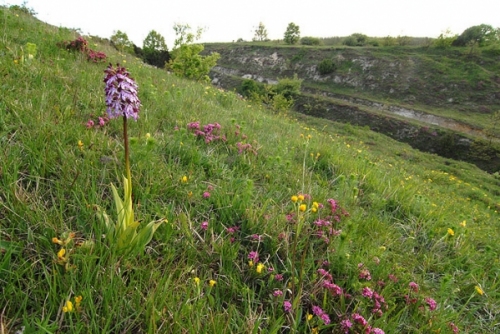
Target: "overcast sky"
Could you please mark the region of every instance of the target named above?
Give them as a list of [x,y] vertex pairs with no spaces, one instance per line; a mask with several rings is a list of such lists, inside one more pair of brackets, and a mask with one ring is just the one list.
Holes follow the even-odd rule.
[[[282,39],[289,22],[299,25],[301,37],[307,36],[320,37],[346,36],[356,32],[379,37],[405,35],[416,37],[436,37],[448,28],[455,34],[459,34],[468,27],[484,23],[496,28],[500,27],[500,0],[300,0],[173,0],[27,0],[27,7],[34,9],[39,19],[52,25],[70,28],[80,28],[84,33],[108,38],[117,30],[125,31],[131,41],[140,46],[150,30],[155,30],[165,37],[169,50],[176,36],[172,28],[175,23],[188,24],[194,29],[201,26],[206,29],[202,36],[201,42],[230,42],[238,39],[251,40],[254,35],[254,31],[260,21],[266,26],[269,39]],[[23,0],[0,0],[0,4],[5,5],[23,4]]]

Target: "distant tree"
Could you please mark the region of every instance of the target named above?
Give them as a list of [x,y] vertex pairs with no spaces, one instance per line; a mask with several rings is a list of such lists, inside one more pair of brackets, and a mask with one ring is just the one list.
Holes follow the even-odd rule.
[[119,30],[118,31],[114,31],[114,32],[110,39],[112,44],[118,51],[125,52],[132,52],[133,50],[133,44],[129,39],[126,33],[123,32]]
[[291,45],[295,44],[299,41],[300,37],[300,27],[292,22],[290,22],[285,32],[284,36],[284,40],[286,44],[290,44]]
[[254,34],[253,41],[269,41],[268,36],[267,30],[262,22],[261,21],[256,29],[255,28]]
[[160,51],[167,50],[167,45],[166,45],[164,37],[160,34],[154,30],[151,30],[143,42],[143,48],[144,52],[156,51]]
[[482,25],[473,26],[468,28],[460,35],[456,39],[453,43],[453,46],[467,46],[471,42],[477,42],[478,46],[481,47],[491,44],[498,41],[500,37],[497,32],[491,25],[481,24]]
[[208,81],[209,79],[208,75],[212,67],[216,65],[217,61],[221,56],[215,52],[206,56],[199,55],[204,49],[203,44],[194,44],[196,40],[200,39],[203,29],[198,28],[196,34],[190,33],[190,25],[178,24],[174,24],[174,30],[176,34],[176,39],[174,43],[174,48],[171,53],[172,57],[167,65],[168,69],[178,76],[184,77],[198,81]]
[[143,56],[143,60],[147,63],[155,66],[161,68],[165,67],[165,65],[170,59],[170,55],[168,52],[164,37],[160,34],[154,30],[149,32],[146,38],[143,42],[143,47],[142,52]]

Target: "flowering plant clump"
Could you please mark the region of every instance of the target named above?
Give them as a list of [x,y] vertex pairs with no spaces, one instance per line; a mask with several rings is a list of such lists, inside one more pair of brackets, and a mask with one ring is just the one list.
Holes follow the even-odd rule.
[[81,36],[74,40],[61,43],[58,45],[70,51],[79,52],[83,53],[87,56],[87,60],[92,61],[96,63],[105,61],[107,57],[105,53],[93,50],[88,47],[88,41]]
[[221,125],[219,123],[209,124],[204,125],[202,129],[199,121],[195,121],[197,122],[192,122],[187,125],[188,129],[192,131],[196,137],[200,137],[204,139],[207,144],[214,141],[221,141],[225,142],[227,140],[225,136],[220,134]]
[[104,80],[105,86],[106,102],[108,117],[111,119],[119,117],[123,118],[125,158],[125,166],[126,176],[123,176],[124,194],[124,200],[121,199],[115,186],[111,184],[112,191],[117,212],[118,220],[113,224],[108,216],[103,210],[99,209],[102,218],[108,230],[108,238],[110,242],[116,249],[119,253],[138,252],[142,250],[151,240],[155,231],[164,220],[152,221],[137,232],[140,223],[134,220],[134,215],[132,205],[132,187],[129,156],[129,150],[127,128],[127,119],[132,118],[137,121],[140,105],[140,101],[137,95],[138,86],[130,76],[127,70],[119,65],[115,68],[110,64],[105,71],[105,76]]

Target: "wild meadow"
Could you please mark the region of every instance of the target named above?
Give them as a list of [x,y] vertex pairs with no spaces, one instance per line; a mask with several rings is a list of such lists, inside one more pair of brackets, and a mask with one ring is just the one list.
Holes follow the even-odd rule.
[[84,36],[87,51],[67,46],[81,37],[69,29],[49,26],[20,9],[0,7],[0,329],[0,333],[483,333],[500,333],[500,224],[500,179],[471,165],[426,154],[362,128],[307,117],[290,111],[277,113],[240,98],[237,94],[174,76],[166,71],[147,66],[131,55],[119,53],[98,37]]

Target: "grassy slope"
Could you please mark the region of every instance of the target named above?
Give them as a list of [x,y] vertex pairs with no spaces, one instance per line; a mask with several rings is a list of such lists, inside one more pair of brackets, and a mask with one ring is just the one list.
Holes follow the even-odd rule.
[[[477,333],[497,330],[499,313],[499,181],[472,166],[417,152],[401,144],[365,130],[291,114],[278,116],[238,99],[235,95],[174,77],[161,70],[146,67],[132,57],[119,54],[107,46],[90,39],[90,46],[107,53],[111,62],[125,64],[138,83],[143,105],[139,121],[130,125],[135,209],[140,222],[166,217],[169,222],[160,227],[143,256],[118,258],[113,256],[92,206],[98,204],[113,214],[109,183],[117,183],[122,172],[121,121],[111,122],[101,129],[85,129],[85,121],[104,114],[103,71],[105,64],[88,63],[85,58],[57,48],[56,43],[76,37],[69,30],[47,26],[26,14],[3,9],[0,14],[2,95],[0,102],[0,290],[1,326],[13,330],[23,324],[34,332],[236,332],[287,332],[290,326],[304,333],[318,326],[326,332],[339,331],[338,322],[356,311],[364,315],[373,326],[382,328],[388,333],[449,332],[450,321],[466,332]],[[325,213],[299,212],[289,198],[298,193],[310,194],[313,200],[328,205],[326,200],[333,197],[350,215],[334,226],[343,232],[326,244],[316,237],[312,222]],[[229,141],[208,144],[195,138],[185,127],[191,121],[219,122]],[[90,242],[90,247],[73,247],[69,259],[74,268],[67,271],[57,263],[58,246],[50,241],[70,231],[76,232],[78,240]],[[325,259],[336,283],[353,296],[350,300],[335,298],[321,291],[316,271]],[[370,316],[371,303],[359,294],[362,287],[370,287],[384,296],[389,306],[381,318]],[[311,311],[311,305],[322,305],[333,321],[326,327],[316,316],[309,323],[299,316]],[[282,303],[298,285],[303,287],[300,302],[292,314],[283,312]],[[263,265],[274,268],[274,273],[258,273],[248,263],[249,251],[258,251]],[[418,304],[406,305],[404,298],[410,281],[419,283]],[[22,63],[20,59],[26,42],[36,43],[38,50],[35,59]],[[80,312],[62,313],[66,299],[83,296]],[[284,217],[294,211],[309,227],[295,235],[296,227]],[[424,297],[433,297],[439,304],[435,312],[418,308]],[[237,142],[250,143],[259,153],[238,153]],[[359,278],[359,262],[371,271],[372,281]],[[275,288],[285,292],[282,298],[271,297]],[[275,272],[285,275],[283,283],[273,279]],[[238,226],[238,234],[228,234],[227,227]],[[210,222],[207,232],[199,228],[202,221]],[[398,282],[389,281],[388,274],[396,275]],[[474,287],[481,287],[486,293],[480,296]],[[261,242],[251,238],[254,233],[262,236]],[[210,278],[218,282],[213,288],[208,285]],[[293,252],[294,239],[301,253]],[[201,196],[207,190],[212,194],[208,199]],[[193,281],[196,276],[202,280],[198,287]],[[454,230],[454,237],[447,234],[448,227]]]

